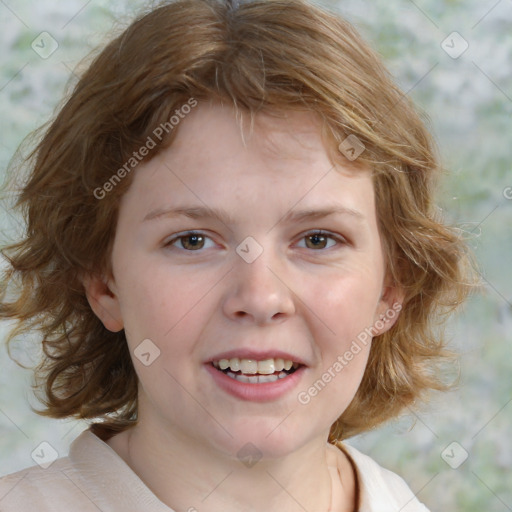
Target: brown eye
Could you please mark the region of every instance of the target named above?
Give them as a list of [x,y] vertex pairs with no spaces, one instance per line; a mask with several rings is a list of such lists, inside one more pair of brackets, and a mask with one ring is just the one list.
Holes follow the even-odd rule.
[[[307,249],[320,250],[324,249],[328,249],[336,245],[344,245],[344,240],[337,236],[319,231],[318,232],[314,232],[304,235],[301,239],[306,240],[305,246]],[[328,245],[330,240],[332,242]]]
[[204,238],[202,235],[192,234],[194,235],[189,235],[181,237],[182,243],[183,248],[190,250],[201,249],[204,245]]
[[205,248],[207,240],[210,240],[210,237],[206,236],[202,233],[190,232],[175,237],[171,239],[165,243],[165,247],[176,248],[180,250],[184,250],[190,252],[198,251]]
[[327,243],[327,237],[323,236],[325,235],[313,234],[313,235],[309,235],[305,237],[306,241],[306,246],[309,248],[315,249],[319,248],[322,249],[326,247]]

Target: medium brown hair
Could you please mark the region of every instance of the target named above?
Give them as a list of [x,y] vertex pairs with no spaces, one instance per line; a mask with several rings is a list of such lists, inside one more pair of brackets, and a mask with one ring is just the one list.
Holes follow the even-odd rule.
[[[8,341],[35,328],[41,333],[44,356],[36,370],[36,386],[43,385],[44,416],[101,419],[95,428],[105,438],[137,422],[137,379],[123,332],[109,332],[91,310],[81,280],[85,274],[109,274],[111,250],[116,228],[119,200],[130,185],[132,172],[127,172],[108,191],[108,197],[98,199],[94,191],[102,188],[164,122],[191,99],[224,101],[234,105],[241,112],[272,114],[286,109],[311,111],[320,116],[328,130],[333,158],[343,159],[336,146],[352,134],[365,146],[355,164],[372,169],[380,231],[385,247],[389,276],[406,292],[403,307],[393,328],[374,339],[363,380],[352,403],[331,428],[331,442],[365,431],[394,416],[428,390],[444,388],[438,367],[445,359],[445,342],[435,326],[442,313],[460,304],[468,292],[465,275],[466,248],[457,231],[441,223],[432,202],[433,184],[440,170],[431,136],[406,95],[397,88],[374,51],[365,44],[352,25],[335,14],[301,0],[257,0],[241,4],[238,8],[213,0],[178,0],[158,7],[135,21],[93,60],[29,158],[30,173],[17,202],[28,227],[24,238],[1,251],[10,265],[2,277],[1,318],[19,320]],[[173,142],[178,126],[144,158],[148,161]]]

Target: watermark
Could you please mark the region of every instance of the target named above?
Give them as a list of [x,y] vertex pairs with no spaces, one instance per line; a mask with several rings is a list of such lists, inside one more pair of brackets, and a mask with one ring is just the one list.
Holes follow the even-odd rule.
[[370,327],[366,328],[357,335],[356,340],[353,340],[350,347],[343,355],[339,355],[334,363],[306,390],[300,392],[297,396],[299,403],[303,405],[307,405],[313,397],[317,396],[354,358],[358,354],[360,353],[363,347],[367,346],[374,336],[378,335],[388,322],[396,317],[402,308],[402,303],[394,303],[392,307],[385,312],[385,314]]
[[249,442],[244,445],[237,453],[237,458],[248,468],[252,468],[262,457],[262,453],[254,444]]
[[107,194],[113,190],[117,184],[131,172],[150,152],[157,144],[156,140],[160,141],[168,134],[190,113],[193,108],[197,106],[198,102],[195,98],[190,98],[187,103],[183,104],[180,108],[175,110],[173,115],[166,122],[162,123],[153,130],[152,134],[148,136],[144,144],[138,150],[133,152],[131,157],[100,187],[95,188],[93,192],[94,197],[99,200],[105,198]]
[[504,188],[503,192],[503,196],[508,200],[512,200],[512,186],[507,186],[509,187]]
[[247,263],[251,263],[255,261],[263,252],[263,247],[252,237],[250,236],[246,238],[237,246],[236,251],[239,256]]
[[39,34],[31,43],[31,48],[43,59],[47,59],[57,50],[59,46],[58,42],[54,39],[52,35],[45,31]]
[[458,442],[454,441],[443,450],[441,454],[441,458],[453,469],[456,469],[462,465],[466,461],[469,456],[469,454]]
[[361,140],[355,135],[351,134],[344,139],[339,145],[338,148],[343,155],[350,161],[354,161],[362,154],[365,149],[365,146]]
[[135,349],[134,352],[135,357],[145,366],[149,366],[160,356],[161,352],[157,345],[156,345],[148,338],[142,341]]
[[447,36],[441,43],[441,47],[452,59],[456,60],[469,48],[469,44],[465,38],[458,32],[454,31]]
[[59,456],[57,450],[49,443],[43,440],[31,453],[31,458],[43,469],[48,469]]

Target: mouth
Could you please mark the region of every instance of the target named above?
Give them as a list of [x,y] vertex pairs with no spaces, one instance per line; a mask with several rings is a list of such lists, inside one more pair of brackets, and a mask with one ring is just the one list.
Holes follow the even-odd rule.
[[294,361],[278,358],[270,358],[262,360],[240,358],[236,358],[215,360],[210,363],[215,369],[236,381],[248,384],[258,384],[271,383],[289,377],[303,365]]

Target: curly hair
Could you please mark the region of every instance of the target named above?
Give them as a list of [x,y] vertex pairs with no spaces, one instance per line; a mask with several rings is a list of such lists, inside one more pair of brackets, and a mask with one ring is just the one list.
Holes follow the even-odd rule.
[[[41,415],[97,420],[91,428],[105,439],[137,422],[137,379],[123,331],[114,333],[107,330],[92,311],[85,294],[82,277],[89,274],[108,275],[120,199],[130,185],[133,172],[124,172],[105,200],[101,197],[108,181],[174,112],[191,98],[229,102],[240,112],[269,113],[289,109],[315,112],[323,119],[330,141],[331,158],[344,159],[337,146],[350,135],[355,135],[366,149],[353,164],[371,168],[380,232],[384,242],[388,273],[405,294],[402,311],[392,329],[374,339],[363,380],[351,404],[331,427],[329,442],[335,442],[371,428],[395,416],[430,389],[445,389],[440,367],[448,355],[442,332],[437,327],[444,315],[463,302],[469,291],[469,253],[458,231],[442,222],[433,203],[434,184],[441,170],[435,146],[426,124],[405,94],[396,85],[375,53],[361,38],[353,26],[338,15],[301,0],[253,0],[235,8],[215,0],[176,0],[144,13],[95,57],[23,166],[31,169],[16,201],[27,225],[22,239],[1,250],[9,266],[1,277],[0,318],[18,320],[8,337],[8,345],[20,334],[39,331],[44,355],[35,370],[34,389],[43,388]],[[174,140],[178,127],[160,140],[143,161],[154,157]]]

